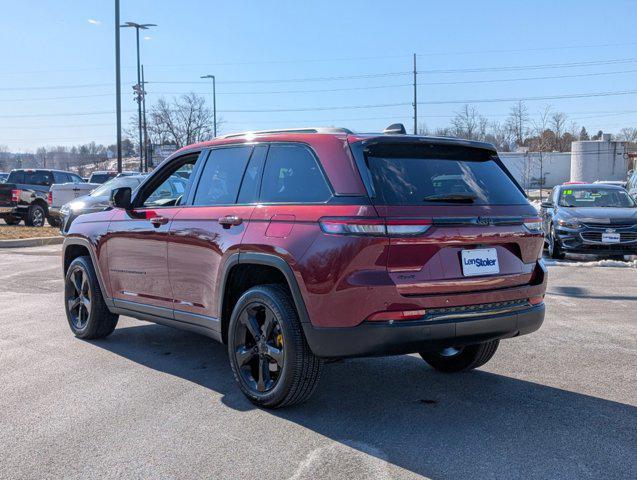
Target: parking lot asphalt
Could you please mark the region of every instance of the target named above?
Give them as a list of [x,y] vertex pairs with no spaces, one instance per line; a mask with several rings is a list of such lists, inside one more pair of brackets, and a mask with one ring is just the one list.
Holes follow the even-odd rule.
[[315,395],[302,406],[276,411],[258,410],[244,398],[234,383],[224,346],[197,335],[122,317],[114,334],[101,341],[82,341],[72,336],[62,306],[62,274],[58,246],[0,251],[0,478],[257,478],[261,479],[476,478],[637,478],[637,268],[559,265],[550,267],[546,322],[537,333],[502,342],[493,360],[475,372],[452,375],[437,373],[416,356],[348,360],[327,364]]

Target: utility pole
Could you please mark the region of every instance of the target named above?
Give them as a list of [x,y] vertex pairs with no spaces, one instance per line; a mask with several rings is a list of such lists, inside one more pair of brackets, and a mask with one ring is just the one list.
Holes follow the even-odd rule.
[[121,129],[121,90],[120,67],[120,15],[119,0],[115,0],[115,39],[116,61],[116,126],[117,130],[116,134],[117,142],[117,170],[120,174],[122,171],[122,152]]
[[144,172],[143,153],[142,124],[142,104],[143,88],[141,82],[140,48],[139,37],[139,29],[145,30],[150,27],[157,26],[156,24],[140,24],[133,22],[127,22],[120,27],[128,27],[135,28],[136,32],[137,71],[137,85],[132,88],[137,92],[138,112],[139,146],[140,144],[140,164],[139,168],[140,172]]
[[414,52],[413,57],[413,98],[414,120],[414,132],[413,130],[414,135],[418,135],[417,118],[417,72],[416,55]]
[[145,97],[146,94],[145,89],[144,71],[144,67],[145,66],[141,65],[141,79],[142,109],[143,129],[144,139],[143,137],[144,145],[144,170],[147,174],[149,168],[148,153],[148,138],[146,118]]
[[200,78],[205,79],[212,79],[213,93],[213,132],[215,138],[217,135],[217,129],[216,106],[216,80],[214,75],[205,75],[200,77]]

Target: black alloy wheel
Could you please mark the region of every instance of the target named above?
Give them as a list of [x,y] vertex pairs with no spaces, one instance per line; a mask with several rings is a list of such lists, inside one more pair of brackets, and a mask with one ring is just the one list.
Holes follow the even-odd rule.
[[234,338],[234,352],[236,363],[239,367],[240,379],[249,389],[263,394],[273,389],[281,376],[284,365],[283,336],[281,327],[273,311],[266,305],[258,302],[254,302],[244,308],[238,318]]
[[66,292],[67,310],[69,314],[70,320],[73,326],[77,330],[83,330],[86,326],[89,320],[91,309],[91,299],[92,295],[87,274],[81,266],[76,266],[67,278]]

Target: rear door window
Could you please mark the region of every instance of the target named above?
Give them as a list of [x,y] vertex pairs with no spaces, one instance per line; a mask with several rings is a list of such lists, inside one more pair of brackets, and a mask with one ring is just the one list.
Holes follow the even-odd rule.
[[417,144],[387,144],[383,143],[369,147],[366,152],[367,164],[370,170],[375,192],[375,201],[382,204],[393,205],[467,204],[490,205],[527,204],[526,198],[488,151],[479,149],[456,146]]
[[201,175],[193,203],[196,206],[208,206],[232,204],[236,203],[237,198],[242,178],[252,151],[252,146],[236,146],[219,148],[211,150]]
[[274,203],[312,203],[325,202],[331,198],[331,191],[322,173],[315,157],[309,149],[302,145],[274,145],[270,146],[267,158],[261,188],[260,201]]

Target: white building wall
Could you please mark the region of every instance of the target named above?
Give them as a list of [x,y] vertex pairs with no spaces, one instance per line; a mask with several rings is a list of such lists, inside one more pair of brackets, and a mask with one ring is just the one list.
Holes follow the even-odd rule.
[[570,177],[572,181],[593,182],[597,180],[625,180],[629,166],[628,157],[626,153],[625,142],[620,142],[610,141],[610,137],[606,137],[601,141],[577,141],[572,143],[572,157]]
[[530,152],[526,153],[512,152],[499,152],[498,154],[501,160],[521,186],[525,189],[539,188],[540,184],[540,177],[544,178],[544,188],[550,188],[570,180],[571,172],[571,152]]

